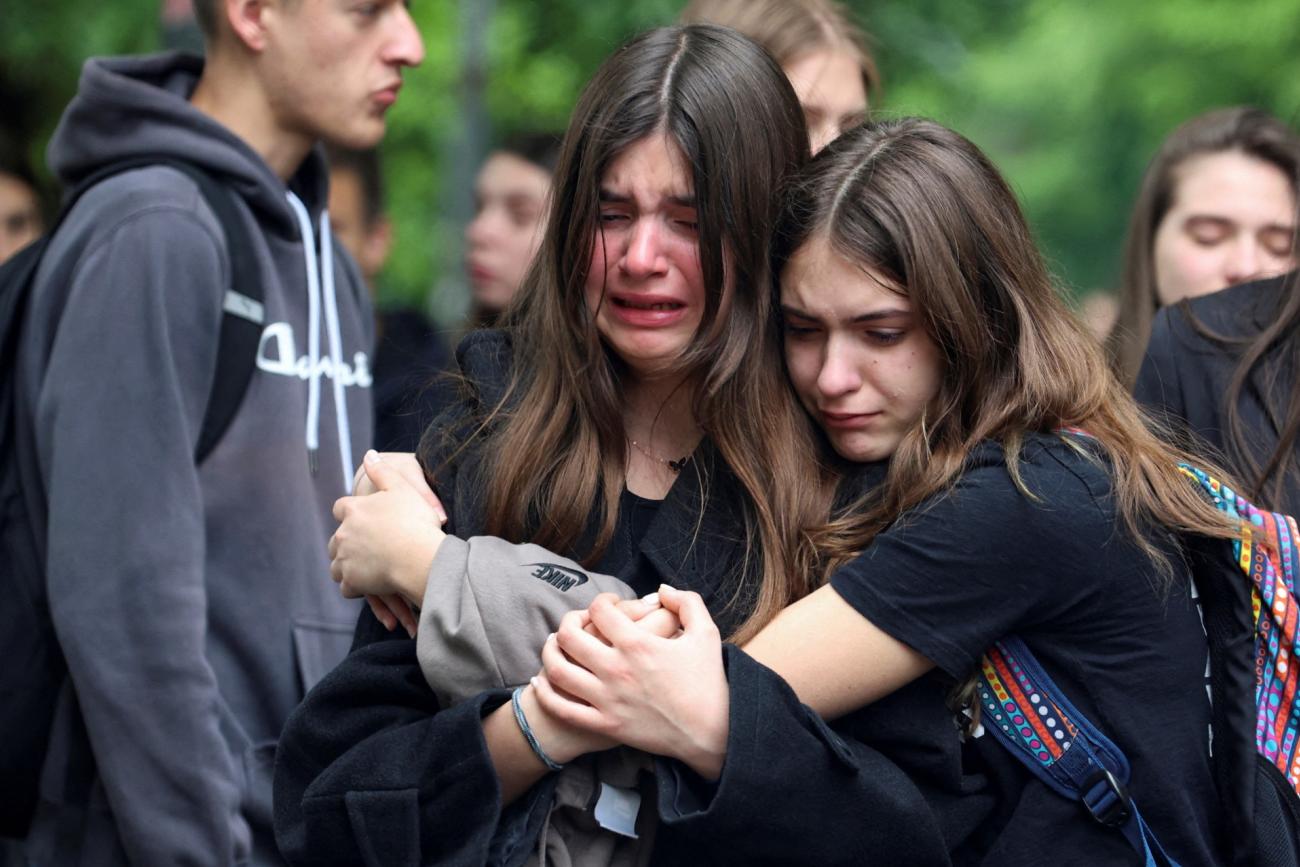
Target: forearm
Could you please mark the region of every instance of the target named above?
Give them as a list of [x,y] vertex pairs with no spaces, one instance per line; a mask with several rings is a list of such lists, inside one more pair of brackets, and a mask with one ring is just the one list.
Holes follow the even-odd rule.
[[483,735],[499,783],[502,806],[509,805],[550,772],[534,751],[518,726],[511,702],[506,702],[483,719]]
[[201,578],[201,530],[186,537],[175,532],[178,526],[145,519],[139,526],[169,529],[163,535],[173,549],[169,562],[160,562],[153,551],[125,528],[97,547],[71,541],[94,538],[89,525],[67,521],[67,509],[55,507],[48,573],[52,616],[77,695],[78,705],[123,845],[137,863],[227,863],[239,857],[249,831],[241,814],[242,776],[222,732],[218,714],[222,701],[204,646],[206,601]]

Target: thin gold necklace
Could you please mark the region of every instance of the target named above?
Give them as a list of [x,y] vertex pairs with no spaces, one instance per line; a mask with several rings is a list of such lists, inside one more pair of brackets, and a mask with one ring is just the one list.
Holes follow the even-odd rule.
[[640,444],[634,439],[629,439],[630,444],[644,455],[668,467],[675,473],[679,473],[687,464],[690,460],[690,454],[676,460],[667,459],[654,452],[647,447]]

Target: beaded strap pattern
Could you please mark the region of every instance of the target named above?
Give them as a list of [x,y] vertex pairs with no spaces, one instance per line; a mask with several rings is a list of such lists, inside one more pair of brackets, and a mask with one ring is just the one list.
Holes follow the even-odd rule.
[[1232,541],[1234,554],[1241,570],[1251,578],[1252,615],[1255,624],[1256,726],[1256,749],[1280,771],[1300,795],[1300,661],[1296,660],[1300,611],[1296,597],[1296,571],[1300,564],[1296,541],[1300,537],[1294,517],[1262,510],[1198,468],[1182,464],[1179,469],[1203,488],[1221,511],[1240,520],[1240,536]]

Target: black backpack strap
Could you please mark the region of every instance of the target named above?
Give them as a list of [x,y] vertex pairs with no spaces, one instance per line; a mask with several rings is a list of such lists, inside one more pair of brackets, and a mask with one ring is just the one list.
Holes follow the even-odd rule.
[[196,464],[202,463],[216,445],[233,419],[241,403],[256,366],[256,358],[265,320],[264,292],[254,252],[255,247],[238,208],[235,191],[196,166],[168,161],[170,165],[192,178],[222,227],[230,267],[231,285],[225,290],[215,373],[195,454]]

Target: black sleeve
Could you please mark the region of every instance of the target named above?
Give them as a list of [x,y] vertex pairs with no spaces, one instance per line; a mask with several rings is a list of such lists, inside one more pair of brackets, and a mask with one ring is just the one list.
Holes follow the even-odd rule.
[[1064,444],[1051,448],[1028,444],[1018,467],[1032,498],[1017,488],[1000,456],[970,464],[952,489],[910,511],[874,540],[865,552],[832,575],[831,586],[871,623],[925,656],[944,672],[959,680],[968,675],[984,651],[994,642],[1013,632],[1028,638],[1037,628],[1064,629],[1095,599],[1100,584],[1088,573],[1088,565],[1096,563],[1099,549],[1115,539],[1114,522],[1098,504],[1104,471],[1085,479],[1061,455]]
[[1134,398],[1157,418],[1172,424],[1178,424],[1188,416],[1178,364],[1179,355],[1174,321],[1170,318],[1176,312],[1171,308],[1162,308],[1157,314],[1153,322],[1151,337],[1134,386]]
[[509,699],[508,691],[490,692],[443,711],[422,677],[412,641],[384,641],[357,650],[315,687],[287,721],[276,757],[274,791],[276,840],[288,863],[318,865],[346,864],[389,865],[407,864],[474,865],[521,862],[531,848],[549,800],[550,788],[543,783],[503,812],[498,781],[482,732],[481,718]]
[[889,864],[940,865],[949,863],[944,833],[918,787],[898,766],[866,744],[838,733],[799,700],[781,678],[732,645],[724,647],[731,699],[728,749],[720,780],[710,784],[676,761],[657,761],[659,809],[663,825],[656,843],[656,856],[680,854],[698,863],[789,864]]

